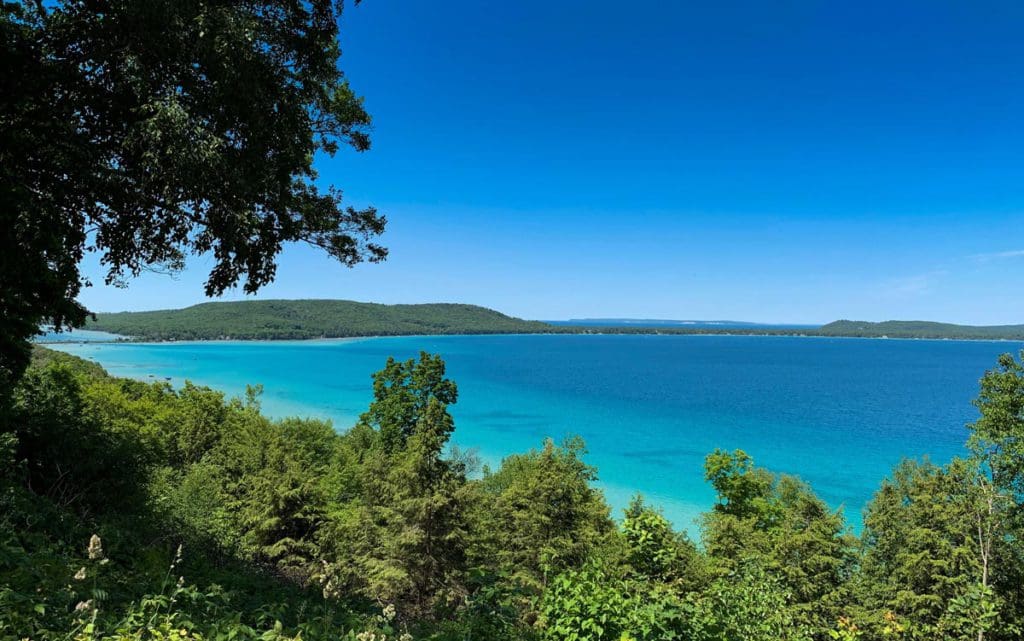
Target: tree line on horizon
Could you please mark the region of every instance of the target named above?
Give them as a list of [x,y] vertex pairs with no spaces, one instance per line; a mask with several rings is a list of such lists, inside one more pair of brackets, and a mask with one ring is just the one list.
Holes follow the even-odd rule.
[[266,300],[206,303],[181,309],[98,314],[86,327],[127,337],[131,340],[216,340],[223,339],[258,340],[328,338],[367,336],[470,334],[600,334],[739,335],[956,339],[1024,340],[1024,325],[988,326],[969,326],[921,321],[889,321],[877,323],[841,320],[818,327],[781,328],[750,326],[726,327],[681,327],[662,324],[644,325],[555,324],[519,319],[476,305],[450,303],[391,305],[340,300]]
[[401,335],[536,333],[552,327],[543,322],[521,320],[480,306],[452,303],[392,305],[341,300],[267,300],[206,303],[176,310],[100,314],[85,327],[142,340],[208,340],[231,339],[256,340],[330,338]]
[[373,378],[373,400],[355,425],[344,433],[317,419],[270,420],[260,413],[258,388],[237,400],[205,387],[148,383],[108,376],[98,365],[38,347],[35,362],[13,392],[15,420],[0,442],[0,640],[319,640],[335,639],[735,641],[933,639],[999,641],[1019,638],[1024,622],[1024,555],[1020,541],[1024,526],[1024,365],[1007,354],[982,380],[966,455],[945,465],[907,460],[896,467],[866,508],[860,537],[800,479],[763,470],[743,451],[708,453],[704,477],[716,491],[717,502],[701,519],[699,541],[675,530],[658,509],[639,496],[614,520],[578,437],[506,457],[497,469],[480,468],[472,453],[447,447],[454,425],[448,409],[459,397],[438,356],[388,362]]

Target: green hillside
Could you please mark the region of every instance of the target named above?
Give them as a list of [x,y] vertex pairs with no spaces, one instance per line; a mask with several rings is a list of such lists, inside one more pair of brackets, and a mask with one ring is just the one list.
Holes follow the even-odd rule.
[[926,321],[893,321],[875,322],[840,320],[823,326],[815,333],[824,336],[865,337],[956,339],[991,339],[1024,340],[1024,325],[978,326],[960,325]]
[[151,340],[274,339],[297,339],[366,336],[436,334],[478,334],[540,332],[552,329],[548,324],[514,318],[483,307],[463,304],[442,304],[388,305],[340,300],[263,300],[253,301],[205,303],[178,310],[169,310],[100,314],[86,328]]
[[139,312],[101,313],[85,327],[146,340],[207,340],[228,339],[251,340],[293,339],[405,335],[538,333],[675,334],[805,335],[835,337],[1024,340],[1024,325],[971,326],[925,321],[893,321],[877,322],[838,320],[816,329],[804,328],[789,329],[754,327],[715,328],[649,326],[567,326],[519,319],[476,305],[447,303],[390,305],[340,300],[262,300],[252,301],[203,303],[182,309]]

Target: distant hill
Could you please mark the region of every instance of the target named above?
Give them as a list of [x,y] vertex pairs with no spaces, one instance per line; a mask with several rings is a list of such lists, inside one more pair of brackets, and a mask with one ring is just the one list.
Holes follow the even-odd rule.
[[876,322],[841,320],[821,326],[815,333],[822,336],[866,337],[913,338],[949,339],[993,339],[1024,340],[1024,325],[976,326],[950,324],[927,321],[892,321]]
[[254,301],[204,303],[183,309],[140,312],[102,313],[85,328],[145,340],[216,340],[221,339],[260,340],[412,335],[542,333],[574,334],[581,333],[619,334],[713,334],[893,338],[1024,340],[1024,325],[970,326],[922,321],[897,321],[875,322],[839,320],[820,327],[767,325],[737,321],[675,321],[640,319],[582,319],[547,322],[521,320],[481,306],[443,303],[431,304],[389,305],[339,300],[262,300]]
[[182,309],[139,312],[101,313],[86,328],[148,340],[200,340],[233,339],[256,340],[431,334],[537,333],[553,328],[545,323],[514,318],[486,308],[467,304],[442,304],[388,305],[340,300],[262,300],[252,301],[205,303]]

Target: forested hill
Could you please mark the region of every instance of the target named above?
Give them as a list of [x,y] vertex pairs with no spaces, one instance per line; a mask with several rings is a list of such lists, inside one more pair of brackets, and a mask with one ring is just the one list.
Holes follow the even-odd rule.
[[87,328],[150,340],[281,339],[302,339],[326,337],[437,334],[477,334],[542,332],[551,328],[545,323],[514,318],[486,308],[467,304],[442,304],[389,305],[341,300],[262,300],[252,301],[205,303],[182,309],[139,312],[101,313]]
[[476,305],[443,303],[391,305],[340,300],[263,300],[253,301],[203,303],[182,309],[139,312],[101,313],[86,327],[143,340],[216,340],[221,339],[260,340],[412,335],[534,333],[696,334],[791,335],[839,337],[1024,340],[1024,325],[970,326],[924,321],[894,321],[876,322],[841,320],[819,327],[766,327],[760,326],[700,327],[635,324],[613,326],[553,324],[516,318]]
[[842,320],[824,325],[814,333],[823,336],[865,337],[914,338],[945,339],[991,339],[1024,340],[1024,325],[976,326],[961,325],[924,321],[894,321],[874,322]]

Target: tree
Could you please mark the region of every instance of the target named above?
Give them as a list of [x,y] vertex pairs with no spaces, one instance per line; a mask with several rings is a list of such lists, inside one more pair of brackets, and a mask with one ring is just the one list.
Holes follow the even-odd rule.
[[675,532],[668,521],[661,512],[646,503],[638,494],[626,508],[621,530],[628,548],[628,562],[639,577],[646,581],[664,583],[683,592],[700,588],[704,572],[699,554],[695,546],[684,533]]
[[886,480],[865,509],[860,585],[861,599],[872,613],[871,619],[879,622],[884,612],[891,612],[910,621],[911,634],[936,635],[949,604],[978,581],[980,574],[969,503],[964,490],[972,484],[974,475],[968,462],[956,459],[949,466],[941,467],[928,462],[903,461]]
[[105,510],[118,511],[137,506],[141,498],[136,477],[151,461],[156,445],[136,432],[100,422],[95,407],[105,402],[105,398],[89,398],[86,375],[72,363],[57,361],[44,367],[34,368],[22,380],[13,397],[15,460],[23,469],[25,487],[31,492],[84,515],[94,514]]
[[549,438],[541,450],[506,457],[497,471],[485,470],[483,479],[475,484],[471,561],[474,566],[489,568],[509,577],[513,584],[538,591],[544,586],[548,575],[565,568],[578,567],[613,535],[614,529],[603,494],[590,484],[596,479],[596,470],[581,459],[585,451],[582,439],[574,437],[557,447]]
[[998,367],[984,374],[975,404],[981,416],[968,426],[971,431],[967,444],[971,456],[955,459],[942,467],[925,462],[903,461],[883,484],[865,511],[864,548],[858,580],[859,601],[868,607],[869,619],[880,620],[880,613],[889,612],[905,619],[908,632],[925,636],[976,641],[1018,638],[1024,619],[1024,555],[1020,545],[1022,537],[1021,507],[1024,489],[1024,367],[1008,353],[999,358]]
[[853,569],[853,539],[847,532],[841,511],[832,511],[805,483],[794,477],[786,475],[777,476],[754,466],[751,457],[741,450],[731,453],[717,450],[707,457],[705,464],[706,477],[718,492],[718,501],[711,512],[705,515],[703,523],[703,540],[710,564],[722,576],[732,575],[751,562],[780,580],[788,596],[792,617],[800,623],[818,631],[829,628],[839,615],[839,606],[844,597],[845,585]]
[[[464,594],[462,583],[465,568],[465,472],[461,464],[445,457],[445,449],[455,424],[447,409],[458,395],[454,382],[444,378],[444,361],[439,356],[421,353],[419,360],[399,362],[390,357],[384,369],[374,374],[375,399],[354,430],[353,437],[366,447],[358,472],[359,493],[334,539],[339,546],[340,566],[347,566],[356,575],[338,578],[357,585],[366,596],[397,605],[402,617],[429,617],[437,607],[451,605]],[[344,575],[346,567],[332,571]]]
[[999,359],[997,368],[986,373],[981,380],[979,396],[974,402],[980,413],[979,419],[969,426],[972,431],[967,444],[973,454],[985,467],[990,476],[993,489],[1012,505],[1014,513],[1024,510],[1024,365],[1010,354],[1003,354]]
[[[979,418],[969,426],[971,433],[967,443],[976,472],[970,494],[976,548],[982,575],[974,594],[983,596],[992,593],[992,587],[1007,599],[1003,609],[1003,625],[1024,626],[1024,598],[1019,587],[1024,581],[1024,553],[1021,544],[1024,539],[1024,365],[1010,354],[999,356],[998,367],[987,372],[981,379],[979,395],[974,402],[980,413]],[[978,641],[984,638],[983,620],[975,616]],[[982,610],[988,606],[981,598],[974,598],[966,602],[980,604]]]
[[360,418],[360,423],[377,429],[386,450],[393,451],[403,446],[416,429],[418,423],[430,404],[435,400],[445,407],[457,401],[457,385],[445,376],[445,365],[440,356],[421,352],[419,360],[398,361],[390,356],[383,369],[373,374],[374,400],[369,409]]
[[76,299],[86,282],[77,266],[87,252],[98,252],[107,270],[106,283],[119,284],[146,269],[180,270],[188,253],[211,254],[215,262],[205,286],[207,295],[218,295],[240,283],[249,294],[274,279],[277,256],[286,242],[305,242],[320,248],[345,265],[385,259],[386,250],[374,242],[386,223],[374,209],[343,206],[340,191],[316,187],[313,160],[319,153],[334,154],[342,143],[361,151],[368,149],[370,117],[337,66],[340,50],[337,38],[342,3],[329,0],[206,3],[195,0],[61,0],[51,3],[23,1],[5,3],[0,18],[0,44],[5,70],[0,83],[0,269],[0,392],[7,393],[29,362],[28,340],[46,323],[62,328],[82,325],[88,312]]
[[773,475],[766,470],[754,467],[752,458],[742,450],[737,450],[731,453],[720,450],[716,450],[705,458],[705,478],[715,488],[718,500],[714,508],[715,512],[742,518],[756,517],[760,526],[768,527],[778,515],[771,501],[771,491],[774,481]]

